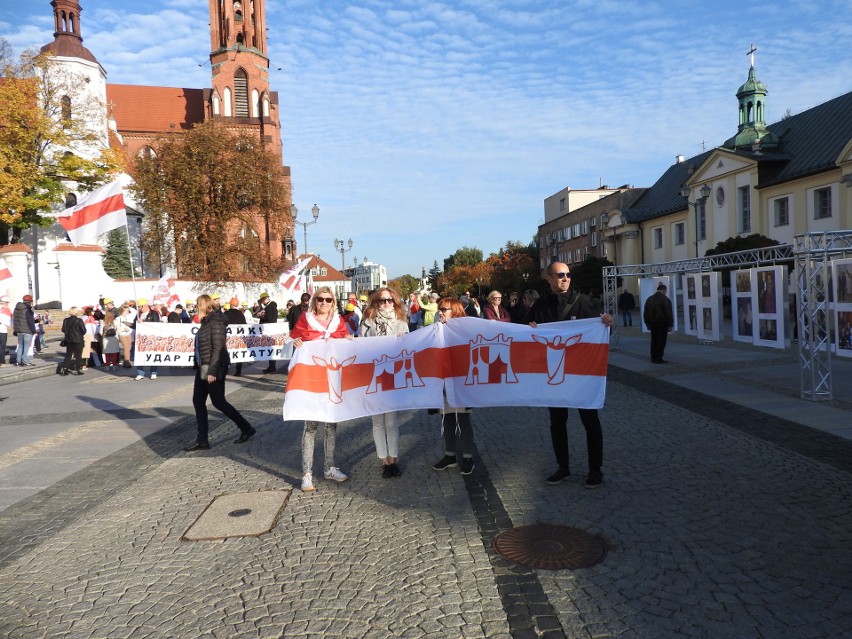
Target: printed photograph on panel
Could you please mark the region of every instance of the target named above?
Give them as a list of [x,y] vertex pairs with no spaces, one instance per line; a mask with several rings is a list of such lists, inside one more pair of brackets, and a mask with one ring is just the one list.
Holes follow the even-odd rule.
[[736,273],[736,291],[740,293],[751,292],[751,281],[750,272],[746,271],[742,271]]
[[697,331],[697,307],[694,305],[692,305],[688,307],[689,309],[689,320],[690,330]]
[[841,311],[837,313],[837,346],[838,352],[843,351],[847,351],[841,354],[848,356],[852,355],[852,312],[848,311]]
[[839,303],[852,303],[852,261],[843,260],[834,264],[835,271],[836,291],[835,299]]
[[701,275],[702,287],[702,297],[707,298],[711,297],[711,284],[710,275]]
[[772,319],[761,319],[759,322],[759,338],[762,340],[773,341],[777,341],[777,321]]
[[737,316],[738,334],[741,336],[746,336],[750,337],[753,335],[752,330],[752,304],[750,298],[737,298]]
[[695,277],[689,276],[687,278],[687,298],[693,300],[696,298],[696,292],[695,288],[696,286],[695,281]]
[[774,271],[762,271],[758,273],[758,312],[764,314],[773,314],[777,312],[776,303],[776,286],[775,277],[776,275]]
[[711,333],[713,329],[713,320],[712,318],[713,314],[711,308],[703,308],[703,328],[705,333]]

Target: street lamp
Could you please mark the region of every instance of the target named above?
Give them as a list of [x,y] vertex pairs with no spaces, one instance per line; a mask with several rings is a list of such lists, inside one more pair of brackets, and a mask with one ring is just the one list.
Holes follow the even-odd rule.
[[334,242],[335,249],[340,252],[341,256],[341,266],[342,264],[341,272],[345,271],[345,253],[351,251],[353,246],[353,242],[351,238],[347,241],[340,239],[335,239]]
[[681,188],[680,193],[687,201],[688,205],[692,206],[695,212],[695,247],[696,259],[699,255],[698,245],[699,239],[699,207],[703,210],[706,218],[706,210],[705,205],[710,195],[712,190],[709,184],[704,184],[699,190],[701,197],[697,198],[693,203],[688,200],[691,191],[690,187],[685,185]]
[[294,203],[291,206],[291,214],[294,223],[302,226],[304,230],[304,245],[303,252],[306,257],[308,255],[307,246],[307,226],[311,225],[316,223],[319,215],[320,209],[315,203],[311,210],[313,221],[301,222],[296,221],[298,210]]

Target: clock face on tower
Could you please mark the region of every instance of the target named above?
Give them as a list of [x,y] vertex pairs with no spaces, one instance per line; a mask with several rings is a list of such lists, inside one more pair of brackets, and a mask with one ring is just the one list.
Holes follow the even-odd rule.
[[716,191],[716,200],[718,205],[723,205],[725,201],[725,192],[723,187],[719,186]]

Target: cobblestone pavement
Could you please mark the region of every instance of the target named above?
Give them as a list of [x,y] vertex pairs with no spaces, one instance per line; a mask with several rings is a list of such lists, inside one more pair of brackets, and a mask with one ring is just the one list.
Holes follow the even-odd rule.
[[[260,431],[248,444],[236,447],[234,426],[214,422],[211,452],[181,453],[195,420],[187,416],[0,513],[0,636],[12,639],[352,637],[516,638],[687,637],[808,638],[852,635],[852,442],[774,418],[768,426],[758,413],[612,367],[603,419],[605,438],[604,487],[584,490],[585,446],[578,420],[571,414],[572,480],[553,487],[541,481],[554,467],[544,409],[478,409],[473,415],[478,454],[473,475],[430,469],[440,454],[439,418],[418,411],[404,415],[400,479],[381,479],[368,418],[339,426],[337,457],[352,479],[344,485],[318,480],[316,493],[299,492],[301,424],[280,422],[281,392],[254,382],[228,396]],[[490,549],[496,531],[537,522],[576,526],[604,539],[609,550],[602,564],[573,571],[537,571],[507,563]],[[264,536],[188,543],[179,539],[212,500],[220,494],[295,487],[274,529]],[[317,438],[317,470],[321,462],[322,437]]]

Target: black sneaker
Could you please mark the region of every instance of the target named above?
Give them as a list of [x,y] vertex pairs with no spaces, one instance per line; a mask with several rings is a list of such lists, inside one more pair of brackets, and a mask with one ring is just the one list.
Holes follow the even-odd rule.
[[445,455],[444,457],[433,465],[433,469],[440,471],[446,470],[448,468],[455,467],[457,463],[457,460],[455,456]]
[[393,472],[390,464],[386,464],[382,465],[382,477],[385,478],[389,478],[393,477]]
[[594,489],[599,488],[602,484],[602,474],[599,470],[597,471],[590,471],[585,482],[585,487],[588,489]]
[[474,468],[474,464],[471,458],[462,458],[460,465],[460,475],[468,475],[472,473]]
[[547,484],[552,485],[557,485],[559,484],[570,476],[570,471],[559,468],[558,470],[548,477],[545,480]]

